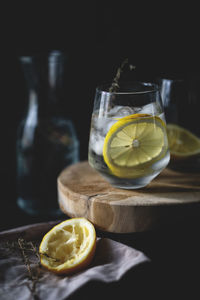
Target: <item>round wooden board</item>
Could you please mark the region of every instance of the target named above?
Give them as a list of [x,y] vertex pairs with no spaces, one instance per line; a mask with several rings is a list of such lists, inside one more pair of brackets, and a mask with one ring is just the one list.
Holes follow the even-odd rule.
[[135,190],[118,189],[111,186],[105,179],[89,166],[88,162],[84,161],[70,166],[63,170],[58,178],[58,199],[61,210],[70,217],[85,217],[89,220],[99,229],[104,231],[120,233],[140,232],[150,230],[176,221],[180,218],[185,218],[186,223],[190,217],[199,213],[200,195],[200,174],[195,174],[181,173],[166,169],[146,187],[141,189]]

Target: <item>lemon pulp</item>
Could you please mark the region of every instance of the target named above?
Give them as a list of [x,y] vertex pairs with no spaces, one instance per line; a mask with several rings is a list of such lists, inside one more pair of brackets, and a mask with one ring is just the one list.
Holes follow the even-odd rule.
[[199,138],[188,130],[178,125],[174,124],[168,124],[167,127],[167,131],[169,143],[169,146],[170,152],[173,157],[180,158],[186,158],[190,157],[194,155],[200,154],[200,138]]
[[40,245],[39,251],[42,265],[49,270],[56,273],[71,273],[79,270],[88,265],[92,259],[95,251],[96,241],[96,233],[93,224],[84,218],[72,218],[61,223],[57,225],[46,234],[43,239]]
[[165,123],[157,116],[153,116],[145,114],[135,114],[120,119],[112,126],[105,137],[103,149],[103,156],[104,160],[112,174],[118,177],[125,178],[137,178],[148,174],[152,171],[151,166],[156,162],[166,155],[168,146]]

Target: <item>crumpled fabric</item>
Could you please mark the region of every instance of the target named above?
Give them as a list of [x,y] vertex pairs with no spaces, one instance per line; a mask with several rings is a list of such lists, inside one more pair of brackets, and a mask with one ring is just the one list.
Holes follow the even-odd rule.
[[[145,254],[133,248],[108,238],[98,238],[96,250],[94,258],[91,264],[84,270],[78,273],[71,275],[56,275],[42,268],[39,264],[39,257],[32,251],[27,252],[24,259],[22,254],[22,250],[17,242],[19,238],[28,241],[32,240],[32,244],[38,246],[41,241],[42,236],[57,223],[52,222],[25,226],[0,233],[0,299],[3,300],[29,300],[34,299],[47,300],[53,300],[57,299],[62,300],[66,299],[91,281],[96,282],[110,283],[119,281],[126,272],[142,263],[150,261]],[[27,260],[29,263],[27,268]]]

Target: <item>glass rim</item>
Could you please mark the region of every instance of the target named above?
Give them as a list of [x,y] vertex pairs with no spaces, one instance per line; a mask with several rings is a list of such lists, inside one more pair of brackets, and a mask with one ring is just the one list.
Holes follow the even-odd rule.
[[37,61],[45,61],[46,58],[49,63],[55,63],[55,64],[63,61],[66,60],[66,54],[64,51],[58,50],[52,50],[50,51],[44,51],[32,53],[24,54],[18,56],[19,60],[21,63],[28,64]]
[[160,82],[162,82],[164,80],[177,83],[181,83],[185,82],[185,79],[180,77],[176,77],[178,78],[174,77],[174,78],[171,76],[162,76],[164,77],[159,77],[156,79]]
[[131,82],[124,82],[120,85],[124,86],[128,86],[130,88],[137,84],[141,86],[142,87],[149,87],[149,89],[143,90],[124,91],[109,91],[110,86],[111,88],[111,83],[105,83],[96,87],[96,92],[103,93],[111,95],[136,95],[153,93],[161,91],[160,90],[159,84],[153,82],[143,81],[135,81]]

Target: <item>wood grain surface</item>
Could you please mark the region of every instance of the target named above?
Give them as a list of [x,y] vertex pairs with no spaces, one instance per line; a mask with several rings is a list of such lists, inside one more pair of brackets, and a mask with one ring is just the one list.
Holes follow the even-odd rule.
[[58,178],[58,199],[61,210],[70,217],[85,217],[89,220],[99,229],[104,231],[120,233],[138,232],[150,230],[165,225],[178,222],[179,219],[185,218],[186,223],[191,216],[197,216],[200,211],[200,174],[181,173],[166,169],[146,187],[141,189],[135,190],[118,189],[111,186],[102,176],[89,166],[88,162],[84,161],[73,165],[63,170]]

